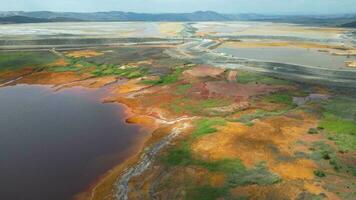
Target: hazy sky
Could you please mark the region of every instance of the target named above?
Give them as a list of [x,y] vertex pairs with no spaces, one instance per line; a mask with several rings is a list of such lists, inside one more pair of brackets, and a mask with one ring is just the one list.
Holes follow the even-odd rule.
[[328,14],[351,13],[356,13],[356,0],[0,0],[0,10],[3,11],[15,10],[34,11],[42,10],[59,11],[78,11],[82,12],[103,11],[128,11],[152,13],[165,12],[190,12],[200,10],[211,10],[224,13],[251,13],[294,14]]

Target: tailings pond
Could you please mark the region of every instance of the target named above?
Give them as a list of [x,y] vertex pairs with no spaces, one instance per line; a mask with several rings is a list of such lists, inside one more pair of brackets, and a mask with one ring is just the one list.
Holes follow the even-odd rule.
[[326,52],[320,52],[316,50],[312,49],[294,48],[274,47],[268,48],[231,48],[223,47],[217,49],[217,51],[223,53],[235,56],[239,58],[254,59],[264,61],[293,64],[307,66],[321,67],[325,68],[336,69],[347,69],[345,61],[352,61],[356,59],[356,56],[338,56],[332,55]]
[[138,126],[126,124],[124,120],[124,108],[117,104],[101,104],[100,99],[106,91],[75,88],[54,92],[52,88],[41,86],[18,85],[0,88],[0,188],[0,198],[8,200],[63,200],[72,199],[74,195],[84,190],[104,173],[130,156],[144,137]]

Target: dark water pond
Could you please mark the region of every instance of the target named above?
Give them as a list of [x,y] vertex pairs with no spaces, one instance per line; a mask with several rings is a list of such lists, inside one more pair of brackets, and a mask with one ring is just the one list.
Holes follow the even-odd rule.
[[18,85],[10,87],[0,88],[0,193],[1,199],[12,200],[63,200],[70,199],[76,194],[84,190],[97,178],[111,168],[129,156],[143,137],[137,126],[126,124],[123,119],[123,108],[115,104],[100,104],[100,98],[103,94],[102,90],[68,89],[56,92],[47,87],[39,86]]

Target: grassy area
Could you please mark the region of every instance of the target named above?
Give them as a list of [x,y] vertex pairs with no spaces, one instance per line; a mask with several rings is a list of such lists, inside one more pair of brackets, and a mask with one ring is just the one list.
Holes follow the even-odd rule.
[[343,134],[350,135],[356,135],[356,125],[355,121],[347,120],[341,118],[334,115],[335,114],[328,113],[324,113],[323,119],[320,123],[319,126],[333,133]]
[[170,74],[169,74],[162,76],[157,80],[144,80],[143,82],[144,84],[155,85],[163,85],[172,84],[178,82],[182,73],[184,70],[184,68],[177,68]]
[[117,75],[117,76],[129,78],[129,79],[134,78],[138,78],[146,75],[147,71],[145,68],[138,67],[124,66],[120,67],[113,65],[99,65],[92,73],[93,75],[98,77],[103,76]]
[[322,105],[323,109],[323,117],[319,124],[319,127],[325,130],[327,134],[329,139],[334,140],[340,149],[346,151],[355,151],[356,149],[356,104],[355,99],[340,97],[342,98],[333,99],[327,102]]
[[82,69],[78,67],[76,67],[71,65],[71,66],[56,67],[52,67],[48,69],[49,71],[56,72],[63,72],[74,71],[78,71]]
[[244,84],[249,83],[255,83],[271,85],[288,85],[291,83],[288,81],[284,80],[275,78],[260,74],[251,72],[243,71],[239,71],[237,79],[237,82],[240,83]]
[[79,58],[67,58],[69,57],[65,58],[65,60],[68,64],[65,66],[52,66],[46,69],[53,72],[73,72],[79,72],[83,70],[85,70],[91,67],[91,68],[95,68],[97,67],[95,64],[87,62]]
[[261,119],[267,117],[281,115],[287,112],[289,110],[287,109],[283,110],[273,111],[257,110],[255,112],[251,114],[247,114],[243,115],[239,118],[235,119],[228,119],[228,121],[235,122],[240,122],[245,124],[249,126],[253,126],[253,122],[252,121],[256,119]]
[[193,157],[191,151],[190,142],[186,141],[182,142],[182,143],[168,151],[168,152],[165,156],[161,158],[161,161],[167,166],[196,166],[204,168],[209,170],[209,171],[229,173],[234,173],[238,171],[243,171],[246,169],[245,168],[241,161],[237,159],[235,160],[227,159],[215,161],[206,161],[194,158]]
[[290,106],[294,106],[293,101],[293,97],[291,93],[287,92],[280,92],[271,94],[268,95],[263,97],[263,100],[270,103],[275,103],[282,104]]
[[201,119],[195,122],[195,129],[188,139],[182,142],[177,146],[171,149],[162,159],[165,164],[169,166],[181,165],[185,166],[186,165],[197,165],[209,169],[213,171],[217,171],[219,169],[225,169],[230,168],[227,166],[237,166],[231,162],[227,160],[213,162],[208,162],[197,160],[192,158],[191,149],[191,144],[192,140],[205,135],[214,133],[218,130],[214,126],[224,125],[225,121],[223,119],[215,118],[213,119]]
[[328,164],[332,166],[336,171],[344,171],[353,175],[354,176],[356,176],[356,167],[347,163],[343,162],[343,160],[338,158],[337,150],[331,146],[323,142],[318,141],[320,142],[314,142],[313,145],[312,149],[313,151],[310,157],[312,159],[320,162],[323,161]]
[[161,160],[165,165],[170,166],[175,166],[179,165],[182,166],[193,165],[205,168],[211,171],[215,171],[230,172],[234,170],[240,170],[244,169],[244,167],[240,160],[232,160],[226,159],[218,161],[213,161],[209,162],[198,159],[193,158],[191,151],[191,142],[195,139],[202,136],[214,133],[218,130],[214,126],[220,126],[226,123],[224,119],[218,118],[213,118],[211,119],[201,119],[196,121],[194,125],[195,125],[195,129],[192,133],[189,138],[183,141],[178,145],[168,151],[168,152]]
[[333,166],[333,168],[337,171],[339,171],[342,167],[340,163],[339,159],[338,159],[334,149],[329,145],[322,142],[316,142],[314,143],[313,144],[313,151],[310,157],[314,160],[320,161],[324,160],[328,162],[329,162],[329,164]]
[[215,200],[222,197],[226,197],[227,194],[229,194],[229,189],[225,187],[213,187],[209,185],[206,185],[202,186],[197,186],[189,188],[185,197],[186,200]]
[[182,84],[184,85],[179,85],[177,88],[177,89],[176,93],[179,94],[186,94],[188,90],[192,88],[192,84]]
[[176,147],[173,148],[168,151],[167,155],[161,158],[161,160],[166,166],[175,166],[179,165],[183,166],[190,165],[193,163],[191,152],[190,144],[186,141],[184,141]]
[[315,170],[314,173],[314,175],[320,178],[327,176],[326,175],[323,171],[319,170]]
[[268,171],[266,164],[262,162],[258,164],[253,168],[245,170],[240,170],[229,174],[229,183],[230,187],[234,187],[248,185],[252,184],[263,185],[269,185],[277,183],[282,179],[277,175]]
[[341,118],[351,120],[356,121],[356,99],[352,98],[344,97],[336,97],[338,98],[334,98],[324,103],[322,106],[324,110],[324,112],[332,113],[334,115]]
[[186,141],[181,144],[183,145],[174,148],[170,150],[166,156],[162,159],[163,163],[169,166],[195,166],[204,168],[212,172],[220,172],[225,174],[228,179],[224,186],[220,187],[213,187],[209,185],[197,186],[189,187],[188,191],[186,195],[186,199],[215,199],[219,197],[230,197],[230,188],[235,188],[235,187],[253,184],[264,185],[268,185],[277,183],[281,180],[279,176],[268,171],[267,167],[263,162],[248,170],[239,159],[227,159],[215,161],[205,161],[193,158],[191,154],[190,145]]
[[83,70],[90,69],[92,74],[97,77],[105,76],[109,76],[113,75],[128,78],[138,78],[146,75],[147,73],[147,69],[142,67],[125,66],[109,65],[103,64],[99,65],[94,63],[86,62],[83,58],[79,58],[67,57],[66,60],[68,64],[67,66],[53,66],[47,69],[54,72],[63,72],[74,71],[79,72]]
[[239,186],[252,184],[267,185],[276,183],[280,181],[280,177],[268,171],[265,163],[261,163],[250,169],[247,169],[239,159],[226,159],[210,161],[202,160],[193,156],[191,150],[191,143],[197,138],[209,134],[215,133],[217,130],[215,126],[223,125],[227,122],[220,118],[215,118],[211,119],[202,119],[195,122],[195,129],[189,137],[171,149],[160,158],[161,162],[166,166],[171,167],[180,166],[184,167],[189,166],[194,166],[204,168],[211,172],[216,172],[223,173],[227,178],[227,180],[223,186],[219,187],[213,187],[209,185],[195,185],[187,187],[186,199],[216,199],[222,197],[229,199],[231,198],[230,189]]
[[220,126],[225,125],[226,121],[224,119],[220,118],[214,118],[212,119],[201,119],[195,122],[195,129],[192,134],[192,137],[195,138],[210,134],[214,133],[218,130],[214,127],[216,126]]
[[54,61],[58,58],[57,56],[49,52],[1,52],[0,57],[0,71],[7,70],[16,70],[25,67],[33,67],[31,68],[40,67],[44,67]]

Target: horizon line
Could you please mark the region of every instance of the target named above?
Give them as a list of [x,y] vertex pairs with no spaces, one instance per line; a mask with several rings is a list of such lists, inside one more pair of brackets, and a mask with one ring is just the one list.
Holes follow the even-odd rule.
[[187,14],[199,12],[213,12],[219,14],[225,14],[238,15],[249,14],[262,15],[277,16],[279,15],[284,16],[288,15],[293,16],[320,16],[351,15],[356,15],[356,11],[352,13],[348,12],[342,13],[306,13],[298,12],[278,13],[271,13],[265,12],[267,13],[251,12],[230,13],[225,12],[221,12],[210,10],[198,10],[190,12],[149,12],[129,11],[116,10],[100,11],[63,11],[43,10],[35,10],[31,11],[19,10],[0,10],[0,12],[43,12],[64,13],[99,13],[120,12],[127,13],[148,14]]

